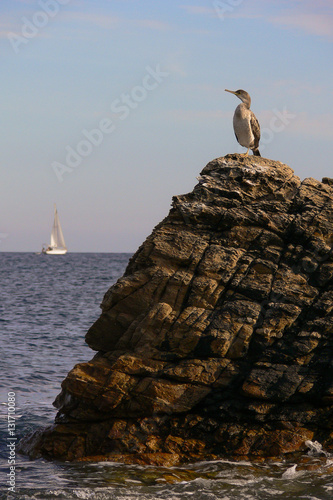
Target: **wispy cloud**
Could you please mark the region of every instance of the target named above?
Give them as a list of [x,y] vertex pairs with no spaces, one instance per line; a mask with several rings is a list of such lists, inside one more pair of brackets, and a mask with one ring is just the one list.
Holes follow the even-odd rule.
[[88,24],[105,29],[113,28],[117,26],[121,26],[129,28],[132,27],[146,28],[159,31],[166,31],[171,29],[170,25],[159,20],[151,19],[130,19],[117,16],[110,14],[96,14],[88,12],[67,11],[64,15],[64,19],[73,23],[78,22]]
[[[294,111],[288,111],[284,108],[286,119],[290,116],[293,119],[288,119],[288,127],[284,128],[290,133],[297,135],[314,137],[318,138],[333,139],[333,117],[329,113],[315,114],[304,111],[300,112]],[[268,110],[263,110],[257,114],[262,130],[263,129],[268,126],[272,119],[276,114],[272,109],[266,109]]]
[[[68,24],[69,23],[78,28],[80,32],[87,26],[108,30],[117,28],[128,29],[138,28],[158,31],[163,32],[169,31],[173,29],[171,25],[158,19],[131,19],[114,15],[111,13],[99,13],[74,9],[70,9],[68,7],[61,12],[61,22]],[[0,38],[6,38],[9,32],[20,33],[22,28],[22,19],[24,15],[29,20],[33,19],[34,12],[24,11],[18,12],[14,12],[3,15],[0,24]],[[30,0],[22,0],[22,4],[30,4]],[[39,37],[42,34],[38,33]]]
[[179,109],[175,109],[168,112],[170,118],[175,121],[194,122],[198,122],[203,121],[207,122],[218,121],[225,118],[232,119],[232,111],[224,111],[216,109],[206,110]]
[[63,17],[64,21],[74,23],[76,23],[83,24],[81,23],[93,25],[97,27],[106,29],[111,28],[120,23],[121,21],[119,17],[111,15],[107,15],[103,14],[103,15],[96,14],[89,12],[67,11],[63,13]]
[[19,24],[14,21],[10,15],[3,15],[0,22],[0,38],[7,38],[8,33],[10,32],[17,31],[19,26]]
[[187,70],[186,62],[184,62],[184,55],[181,51],[177,53],[169,53],[165,60],[165,66],[170,73],[174,75],[177,75],[181,77],[186,77],[188,73]]
[[291,123],[290,128],[292,131],[303,136],[308,136],[322,138],[332,141],[333,137],[333,119],[332,115],[327,113],[314,115],[307,112],[302,112],[297,114],[297,118]]
[[[313,0],[289,0],[288,2],[284,0],[254,0],[249,6],[247,2],[242,2],[238,5],[224,11],[224,17],[231,19],[263,19],[263,20],[286,29],[299,29],[306,33],[311,35],[322,36],[333,39],[333,4],[332,0],[318,0],[314,3]],[[182,5],[181,8],[193,15],[218,16],[217,10],[211,7],[192,5]],[[228,6],[228,1],[223,2]],[[230,3],[230,7],[234,4]]]
[[300,29],[308,34],[327,37],[333,39],[333,15],[321,14],[317,14],[313,12],[288,12],[268,19],[274,24],[279,25],[285,28]]
[[10,30],[12,29],[6,30],[8,29],[2,30],[0,27],[0,39],[4,39],[8,37],[8,32],[13,30]]
[[172,29],[172,26],[169,24],[158,20],[148,19],[136,19],[138,20],[133,20],[127,21],[134,26],[146,28],[159,31],[168,31]]
[[303,97],[311,95],[314,96],[320,96],[324,94],[333,96],[333,89],[328,85],[322,82],[319,82],[315,84],[309,83],[309,82],[292,79],[281,79],[270,82],[269,94],[273,86],[276,90],[282,89],[284,95],[298,96],[298,97],[303,95]]
[[182,5],[179,7],[185,10],[190,14],[209,15],[216,15],[216,10],[212,7],[200,6],[194,5]]

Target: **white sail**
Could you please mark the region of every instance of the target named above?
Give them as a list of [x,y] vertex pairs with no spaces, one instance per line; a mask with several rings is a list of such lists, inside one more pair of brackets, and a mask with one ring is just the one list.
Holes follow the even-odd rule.
[[56,207],[54,204],[54,220],[51,234],[51,238],[50,245],[45,249],[41,252],[48,254],[67,254],[67,249],[62,231],[58,214]]
[[51,235],[51,241],[50,246],[54,248],[54,247],[66,249],[66,246],[64,238],[62,231],[58,214],[57,210],[55,205],[54,223],[53,224]]

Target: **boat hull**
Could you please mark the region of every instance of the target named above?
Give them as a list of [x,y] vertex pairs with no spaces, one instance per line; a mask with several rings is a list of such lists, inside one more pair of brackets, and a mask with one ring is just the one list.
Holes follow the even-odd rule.
[[63,255],[67,253],[67,249],[52,249],[48,250],[44,250],[46,251],[42,252],[48,255]]

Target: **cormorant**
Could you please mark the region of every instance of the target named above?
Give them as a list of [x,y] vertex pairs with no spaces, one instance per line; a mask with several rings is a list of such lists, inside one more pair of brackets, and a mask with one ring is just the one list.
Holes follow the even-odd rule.
[[240,90],[233,91],[225,89],[228,92],[233,93],[243,102],[236,107],[233,119],[234,133],[235,131],[236,138],[240,145],[247,148],[247,152],[242,154],[245,156],[249,155],[248,154],[250,148],[255,156],[261,156],[258,148],[260,137],[260,125],[254,113],[250,110],[251,98],[249,94],[245,91],[240,89]]

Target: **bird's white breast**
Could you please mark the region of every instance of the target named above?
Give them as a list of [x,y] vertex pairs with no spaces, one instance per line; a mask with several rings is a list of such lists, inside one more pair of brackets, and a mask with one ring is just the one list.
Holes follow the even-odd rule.
[[251,113],[249,109],[248,110],[242,102],[236,109],[234,114],[233,121],[234,130],[237,137],[238,142],[244,147],[249,148],[254,142],[254,136],[252,131],[250,122],[251,120]]

